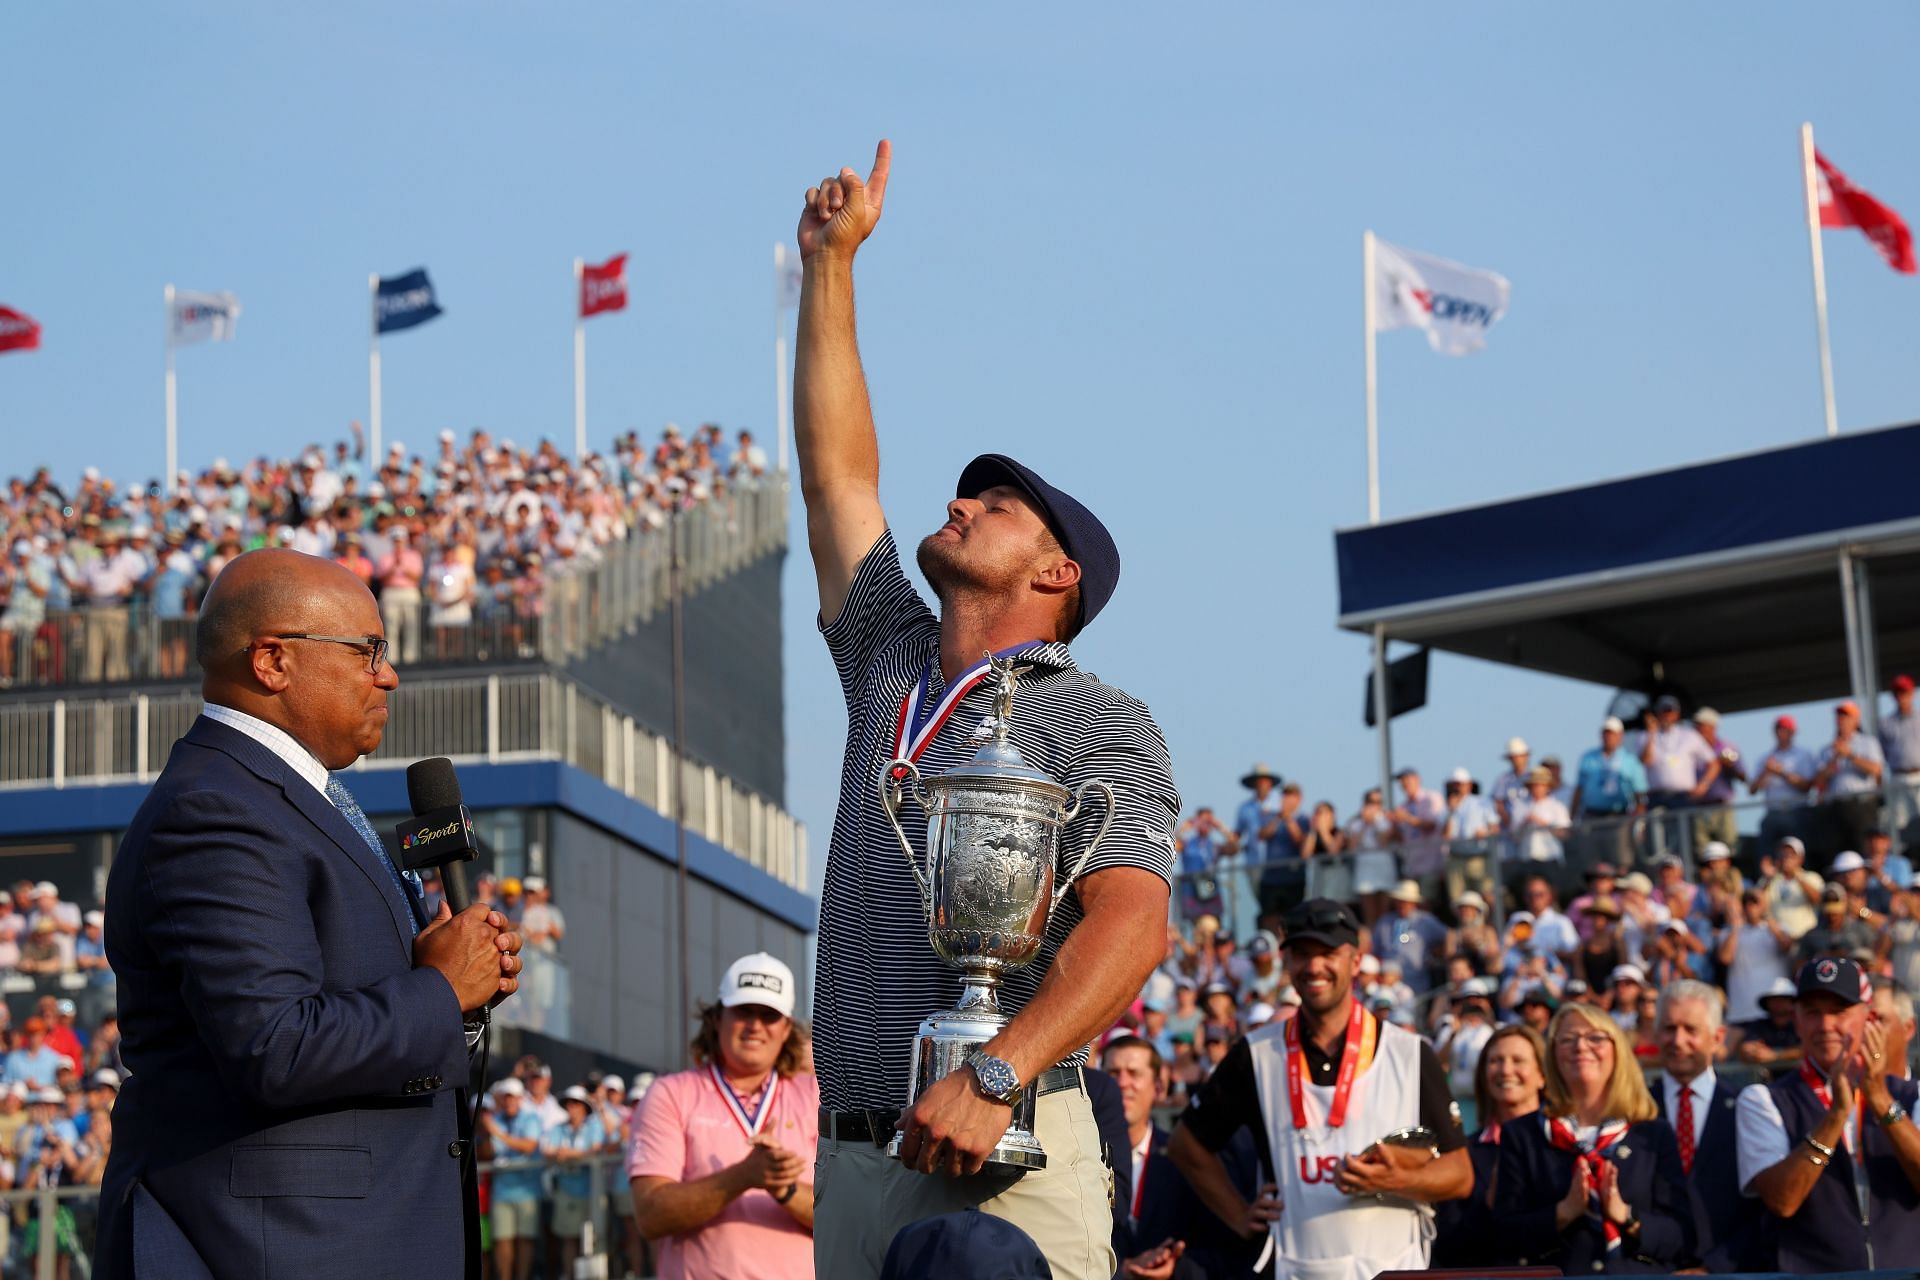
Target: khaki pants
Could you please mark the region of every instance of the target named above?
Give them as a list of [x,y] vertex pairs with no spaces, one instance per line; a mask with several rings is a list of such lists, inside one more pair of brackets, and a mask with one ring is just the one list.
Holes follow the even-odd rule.
[[1086,1094],[1078,1089],[1065,1089],[1038,1099],[1035,1130],[1049,1160],[1045,1170],[1018,1174],[989,1170],[963,1179],[913,1172],[871,1142],[836,1142],[822,1130],[814,1180],[816,1275],[834,1280],[872,1280],[878,1276],[893,1235],[908,1223],[972,1207],[1014,1223],[1032,1237],[1046,1258],[1055,1280],[1111,1280],[1118,1265],[1112,1249],[1112,1177],[1101,1157],[1100,1135]]

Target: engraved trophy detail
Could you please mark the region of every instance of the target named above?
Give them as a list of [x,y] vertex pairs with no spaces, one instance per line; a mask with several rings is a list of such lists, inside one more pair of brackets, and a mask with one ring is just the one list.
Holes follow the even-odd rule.
[[[962,991],[956,1006],[923,1019],[915,1039],[908,1105],[930,1084],[962,1066],[971,1053],[992,1039],[1008,1023],[995,994],[1003,975],[1029,963],[1040,950],[1051,915],[1105,837],[1115,815],[1113,788],[1105,781],[1089,780],[1072,790],[1027,764],[1009,736],[1017,678],[1032,668],[987,655],[996,682],[989,739],[968,763],[935,777],[924,778],[911,759],[898,757],[883,769],[879,782],[880,799],[919,888],[934,953],[961,972]],[[1044,1169],[1047,1160],[1033,1131],[1037,1094],[1029,1081],[1007,1129],[986,1163],[1019,1169]],[[1053,884],[1061,830],[1078,816],[1089,791],[1103,794],[1107,811],[1098,831],[1058,888]],[[900,812],[909,794],[928,814],[925,870],[901,824]],[[898,1156],[899,1137],[889,1150]]]

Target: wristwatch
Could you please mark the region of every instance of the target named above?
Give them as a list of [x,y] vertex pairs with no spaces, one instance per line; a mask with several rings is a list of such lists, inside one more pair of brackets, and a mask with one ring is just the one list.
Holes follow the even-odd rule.
[[1023,1087],[1013,1067],[1006,1061],[988,1054],[983,1050],[975,1050],[965,1061],[965,1065],[972,1069],[979,1091],[989,1099],[1010,1106],[1017,1105],[1023,1092]]
[[787,1184],[783,1191],[773,1194],[773,1198],[778,1203],[784,1204],[790,1201],[797,1192],[798,1182]]
[[1907,1118],[1909,1114],[1906,1108],[1895,1100],[1885,1112],[1875,1115],[1875,1119],[1882,1128],[1890,1128]]

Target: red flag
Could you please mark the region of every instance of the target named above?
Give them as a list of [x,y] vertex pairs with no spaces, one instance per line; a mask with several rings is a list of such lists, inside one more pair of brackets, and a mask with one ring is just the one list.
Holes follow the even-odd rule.
[[627,301],[627,285],[625,269],[628,254],[615,255],[601,265],[587,265],[582,268],[579,316],[585,318],[602,312],[626,309]]
[[20,311],[0,305],[0,352],[37,349],[40,344],[41,329],[39,323]]
[[1823,156],[1816,151],[1815,158],[1819,173],[1819,198],[1821,227],[1856,227],[1862,230],[1896,271],[1913,275],[1917,268],[1912,236],[1906,222],[1893,210],[1853,184]]

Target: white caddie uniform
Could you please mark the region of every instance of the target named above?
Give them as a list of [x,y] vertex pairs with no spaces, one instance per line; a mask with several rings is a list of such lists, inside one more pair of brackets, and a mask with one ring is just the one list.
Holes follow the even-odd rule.
[[1275,1280],[1368,1280],[1384,1271],[1427,1270],[1434,1231],[1434,1214],[1429,1205],[1401,1199],[1350,1196],[1337,1189],[1334,1176],[1342,1159],[1358,1154],[1387,1134],[1420,1124],[1421,1041],[1417,1035],[1381,1020],[1371,1064],[1354,1076],[1343,1126],[1334,1129],[1328,1122],[1336,1088],[1316,1085],[1301,1071],[1307,1125],[1296,1130],[1289,1100],[1285,1024],[1270,1025],[1249,1033],[1248,1042],[1283,1211],[1271,1228],[1275,1257]]

